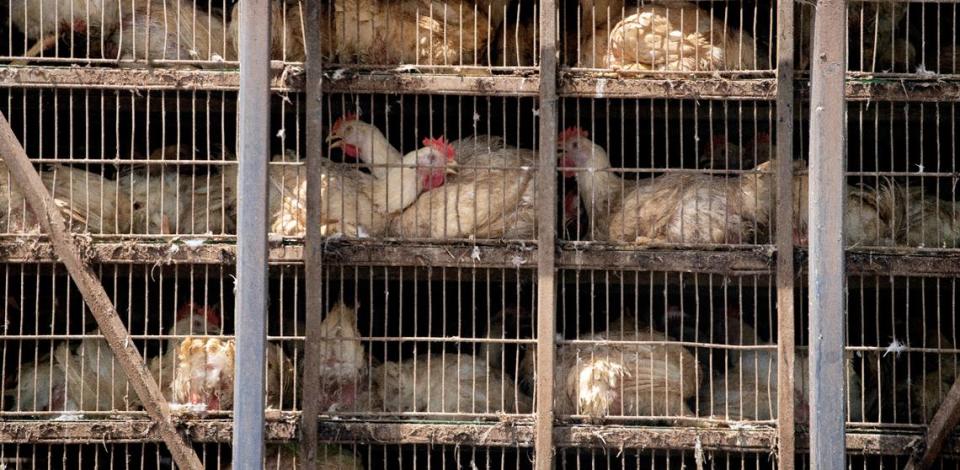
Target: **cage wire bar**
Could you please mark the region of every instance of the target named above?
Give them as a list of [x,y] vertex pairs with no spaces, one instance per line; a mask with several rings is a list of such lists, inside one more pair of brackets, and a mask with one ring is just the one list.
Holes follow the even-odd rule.
[[264,452],[264,401],[263,394],[265,379],[266,328],[268,267],[267,232],[268,228],[268,163],[270,159],[270,114],[264,110],[270,110],[270,39],[271,8],[269,0],[251,0],[244,2],[241,12],[241,35],[239,51],[242,59],[239,98],[239,132],[238,139],[239,183],[237,226],[238,238],[236,322],[236,346],[235,369],[242,372],[235,376],[234,396],[233,463],[235,469],[252,470],[262,468]]
[[810,459],[812,470],[844,468],[846,463],[845,428],[846,415],[845,358],[845,285],[844,226],[846,146],[845,100],[847,0],[819,0],[816,5],[814,36],[811,52],[811,77],[809,165],[809,305]]

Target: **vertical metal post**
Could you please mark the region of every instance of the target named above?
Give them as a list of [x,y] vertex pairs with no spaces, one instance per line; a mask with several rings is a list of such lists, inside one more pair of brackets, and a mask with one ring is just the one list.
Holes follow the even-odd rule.
[[557,19],[558,11],[555,0],[542,0],[540,11],[540,58],[539,123],[539,161],[537,178],[538,260],[537,358],[536,371],[536,423],[535,442],[536,470],[552,470],[553,444],[553,412],[555,344],[555,303],[556,191],[556,177],[558,122],[557,74],[558,61],[557,36]]
[[[303,470],[317,469],[319,403],[316,398],[320,392],[319,357],[323,306],[322,253],[322,237],[320,231],[320,210],[307,211],[307,223],[304,259],[306,282],[306,329],[301,426],[301,461]],[[306,2],[306,24],[315,25],[306,36],[306,96],[307,208],[318,208],[322,206],[321,195],[321,185],[323,149],[322,122],[322,94],[321,3],[315,0]]]
[[794,297],[795,282],[793,232],[793,173],[794,97],[794,0],[778,0],[777,49],[776,57],[777,85],[776,110],[777,114],[776,141],[777,145],[776,164],[776,227],[777,269],[776,273],[778,328],[778,417],[778,453],[779,467],[783,470],[793,470],[795,463],[795,399],[794,394],[795,336]]
[[847,13],[846,0],[817,0],[812,53],[811,119],[810,124],[809,247],[810,373],[810,445],[812,470],[845,468],[845,420],[844,349],[845,331],[844,308],[845,263],[843,219],[845,200],[845,89]]
[[270,91],[269,87],[270,59],[270,0],[244,0],[241,10],[239,56],[240,60],[239,125],[238,159],[239,163],[238,228],[238,256],[236,268],[236,370],[243,372],[236,375],[234,393],[233,468],[239,470],[262,470],[264,443],[264,391],[267,291],[268,166],[270,147]]

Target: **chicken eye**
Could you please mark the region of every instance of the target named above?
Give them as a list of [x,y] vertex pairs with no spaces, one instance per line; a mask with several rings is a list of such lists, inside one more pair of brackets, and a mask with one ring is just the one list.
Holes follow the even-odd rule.
[[137,202],[133,203],[133,209],[135,210],[139,210],[142,208],[142,204],[140,202]]

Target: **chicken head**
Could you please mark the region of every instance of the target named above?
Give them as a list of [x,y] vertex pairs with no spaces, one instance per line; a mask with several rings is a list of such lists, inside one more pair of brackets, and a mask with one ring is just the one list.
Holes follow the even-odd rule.
[[217,308],[208,306],[201,306],[192,302],[187,302],[178,309],[176,316],[176,322],[171,332],[173,334],[192,334],[196,335],[205,334],[219,334],[221,331],[221,323],[219,310]]
[[416,162],[418,174],[419,191],[425,191],[440,187],[445,183],[447,174],[454,173],[456,151],[443,136],[436,138],[424,138],[423,147],[416,152],[417,156]]

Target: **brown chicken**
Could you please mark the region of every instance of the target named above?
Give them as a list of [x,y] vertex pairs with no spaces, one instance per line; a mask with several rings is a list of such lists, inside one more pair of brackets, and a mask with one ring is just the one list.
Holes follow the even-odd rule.
[[741,176],[724,178],[700,174],[671,174],[638,181],[625,181],[610,172],[610,162],[604,150],[587,138],[587,133],[579,129],[568,129],[559,138],[564,154],[564,166],[583,168],[576,171],[579,194],[585,206],[593,239],[642,244],[673,243],[726,244],[743,243],[767,220],[772,202],[772,177],[763,172],[745,174]]
[[[626,9],[627,16],[620,19],[620,8],[610,11],[610,23],[605,22],[583,38],[579,52],[579,66],[590,68],[609,68],[624,72],[640,72],[657,70],[684,71],[752,70],[757,68],[757,49],[754,39],[744,31],[733,32],[721,21],[715,20],[710,13],[699,8],[693,4],[681,2],[672,2],[666,5],[644,5],[637,9],[630,7]],[[604,8],[596,12],[596,20],[589,14],[584,15],[588,21],[602,21],[608,16]],[[589,28],[589,24],[583,24],[581,28]]]
[[[867,1],[851,0],[848,5],[848,31],[850,69],[855,71],[878,72],[886,71],[907,72],[915,72],[910,66],[916,66],[916,50],[907,38],[906,32],[898,30],[898,26],[907,15],[907,3],[884,1]],[[795,23],[801,32],[798,48],[799,57],[798,68],[802,69],[809,68],[813,34],[815,29],[814,18],[815,11],[813,5],[800,4],[795,10]]]
[[[504,0],[492,0],[483,2],[418,0],[399,2],[384,0],[335,0],[334,5],[335,13],[328,31],[335,31],[334,40],[329,42],[327,55],[334,57],[335,62],[386,65],[401,64],[465,66],[485,63],[483,54],[492,34],[502,21]],[[488,10],[500,18],[487,18]]]
[[955,202],[940,199],[935,196],[925,194],[923,188],[918,186],[907,187],[901,184],[892,185],[899,223],[895,225],[898,243],[913,247],[944,248],[956,248],[960,242],[960,209]]
[[[177,367],[171,386],[173,403],[180,404],[199,405],[203,411],[215,411],[232,409],[234,392],[235,364],[235,340],[216,338],[185,338],[180,345],[177,360]],[[268,344],[266,354],[266,403],[268,407],[278,408],[292,398],[293,392],[291,384],[294,371],[292,362],[277,344]]]
[[[925,367],[921,369],[922,378],[918,380],[914,379],[908,386],[912,404],[911,412],[915,420],[925,423],[930,423],[957,377],[957,373],[960,368],[960,358],[956,354],[944,353],[934,353],[925,356]],[[932,341],[928,340],[929,347],[933,347],[941,349],[955,349],[954,343],[944,336],[941,331],[935,335],[931,332],[928,336]]]
[[[54,197],[54,202],[61,212],[69,229],[74,232],[85,232],[99,234],[125,233],[127,226],[121,215],[128,212],[128,203],[123,196],[123,191],[114,183],[98,174],[63,165],[56,165],[40,171],[41,180]],[[5,165],[0,164],[0,225],[0,229],[10,233],[39,233],[39,223],[30,210],[23,195],[10,175]]]
[[[610,326],[607,332],[583,335],[577,339],[591,343],[563,344],[556,351],[555,390],[555,411],[560,415],[586,415],[589,419],[600,421],[608,416],[689,418],[695,416],[686,401],[695,396],[702,378],[696,357],[681,345],[667,344],[619,343],[619,341],[641,342],[660,342],[673,341],[665,333],[644,326],[637,329],[631,326],[635,322],[628,320]],[[534,354],[527,354],[521,367],[521,375],[532,377],[534,368]],[[605,341],[618,341],[612,344]]]
[[536,225],[534,185],[536,158],[536,152],[504,146],[501,137],[477,136],[451,143],[456,150],[458,174],[438,188],[424,193],[391,223],[391,233],[400,236],[417,238],[526,239],[535,238]]
[[110,37],[111,45],[115,50],[109,53],[123,61],[145,61],[152,64],[158,60],[201,61],[219,62],[238,60],[232,48],[228,46],[225,20],[195,7],[195,2],[188,0],[140,0],[135,2],[132,11],[128,9],[124,11],[120,26]]

